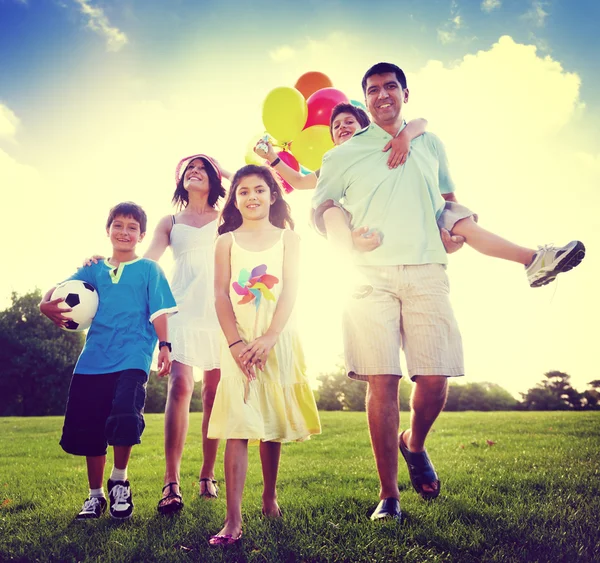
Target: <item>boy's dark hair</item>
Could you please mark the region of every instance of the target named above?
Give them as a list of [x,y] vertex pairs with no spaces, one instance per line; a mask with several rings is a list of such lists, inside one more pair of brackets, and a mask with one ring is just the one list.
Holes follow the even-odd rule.
[[370,120],[366,112],[361,108],[355,106],[349,103],[339,103],[333,108],[330,120],[330,123],[329,127],[331,136],[333,137],[332,130],[334,119],[341,113],[349,113],[353,115],[363,129],[370,124]]
[[219,235],[232,231],[240,227],[243,221],[241,214],[235,205],[235,197],[237,189],[242,179],[248,176],[255,175],[261,177],[270,190],[271,197],[275,196],[275,201],[271,204],[269,214],[269,220],[271,224],[277,227],[294,229],[294,223],[291,217],[289,205],[283,198],[283,193],[280,184],[271,169],[265,166],[251,165],[246,165],[237,171],[232,179],[229,193],[221,214],[218,230]]
[[[209,184],[208,204],[214,208],[220,198],[226,196],[226,191],[222,185],[221,181],[213,167],[213,164],[201,157],[196,157],[203,161],[208,178]],[[171,202],[176,206],[182,208],[186,207],[189,202],[189,196],[187,190],[184,189],[183,184],[186,171],[195,159],[192,159],[188,164],[182,174],[178,182]]]
[[365,74],[362,80],[362,86],[363,92],[366,96],[366,89],[367,79],[371,76],[377,74],[394,73],[403,90],[407,88],[407,83],[405,74],[398,66],[391,63],[381,62],[372,66]]
[[116,216],[131,217],[140,224],[140,233],[142,234],[146,232],[147,222],[147,216],[144,210],[138,205],[133,202],[123,202],[116,205],[110,210],[106,225],[106,229],[109,229]]

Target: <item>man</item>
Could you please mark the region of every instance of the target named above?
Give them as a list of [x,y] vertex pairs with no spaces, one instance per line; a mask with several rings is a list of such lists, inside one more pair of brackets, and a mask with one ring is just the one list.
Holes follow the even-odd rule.
[[[372,446],[380,481],[380,501],[370,519],[401,518],[397,480],[399,447],[407,463],[414,488],[425,499],[435,499],[440,493],[440,482],[424,446],[427,434],[444,406],[447,395],[447,377],[464,375],[461,337],[450,305],[448,282],[445,271],[447,256],[444,244],[453,251],[457,246],[445,231],[443,244],[436,221],[446,201],[456,201],[443,145],[435,135],[426,133],[412,141],[410,154],[404,166],[389,170],[387,156],[380,148],[405,127],[402,110],[409,97],[405,74],[394,64],[378,63],[368,70],[361,82],[373,123],[348,141],[325,155],[313,203],[316,225],[323,221],[330,241],[351,252],[355,263],[369,283],[356,290],[345,311],[343,321],[345,358],[349,377],[367,382],[367,415]],[[399,422],[398,386],[402,374],[399,361],[400,345],[405,353],[409,375],[415,383],[411,404],[410,429],[398,436]],[[351,213],[354,225],[367,225],[382,234],[382,245],[368,253],[353,252],[352,239],[339,206]]]

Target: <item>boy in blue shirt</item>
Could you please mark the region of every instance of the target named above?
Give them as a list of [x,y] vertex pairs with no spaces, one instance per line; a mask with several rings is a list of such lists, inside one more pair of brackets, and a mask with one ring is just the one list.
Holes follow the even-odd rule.
[[[99,306],[87,335],[85,345],[76,364],[71,382],[60,444],[65,451],[72,454],[86,456],[89,486],[89,495],[76,519],[99,518],[108,506],[102,486],[108,444],[114,448],[114,464],[108,483],[111,518],[129,519],[133,510],[132,494],[127,475],[127,468],[132,446],[139,443],[145,426],[143,415],[147,381],[156,342],[159,341],[158,376],[169,374],[171,363],[167,324],[168,316],[177,312],[177,306],[164,273],[156,262],[135,255],[136,244],[144,239],[147,218],[142,208],[134,203],[126,202],[111,208],[105,229],[113,247],[112,257],[89,267],[82,267],[69,278],[90,283],[99,293]],[[54,287],[44,295],[39,310],[58,326],[63,326],[69,320],[62,314],[71,310],[57,306],[62,299],[50,300]]]

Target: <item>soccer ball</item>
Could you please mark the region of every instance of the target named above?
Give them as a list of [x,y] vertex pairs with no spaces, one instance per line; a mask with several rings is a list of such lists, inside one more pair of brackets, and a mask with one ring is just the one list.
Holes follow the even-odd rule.
[[99,300],[97,290],[89,283],[78,280],[69,280],[58,285],[51,296],[51,300],[59,298],[64,298],[63,302],[59,303],[59,307],[64,308],[72,308],[72,311],[63,314],[70,319],[62,328],[67,331],[83,331],[89,327],[97,311]]

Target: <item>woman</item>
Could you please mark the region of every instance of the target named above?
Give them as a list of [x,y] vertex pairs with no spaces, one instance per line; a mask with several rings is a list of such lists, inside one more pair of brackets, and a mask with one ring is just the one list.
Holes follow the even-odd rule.
[[172,201],[179,209],[179,213],[163,217],[157,226],[145,257],[158,261],[167,247],[171,247],[176,261],[171,285],[180,312],[169,320],[169,333],[172,340],[172,363],[165,414],[165,448],[166,468],[164,478],[163,496],[157,505],[161,515],[176,512],[184,507],[180,487],[180,465],[189,422],[189,407],[194,386],[193,367],[203,370],[202,396],[203,406],[202,436],[203,464],[200,470],[200,497],[216,498],[218,494],[217,482],[214,478],[214,467],[219,441],[207,439],[207,428],[220,375],[219,364],[219,326],[214,307],[214,244],[217,226],[217,203],[225,194],[221,176],[230,177],[213,158],[199,154],[182,159],[176,169],[176,187]]

